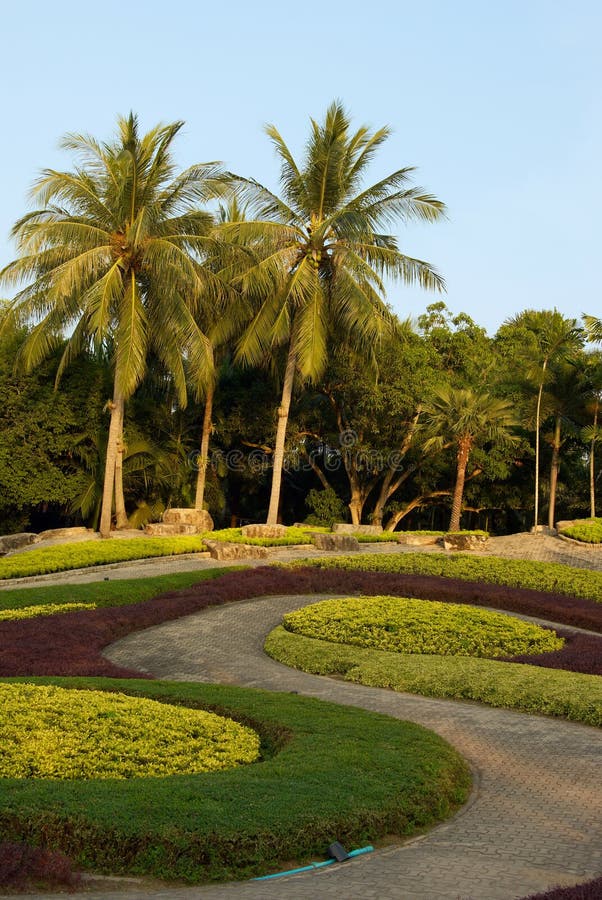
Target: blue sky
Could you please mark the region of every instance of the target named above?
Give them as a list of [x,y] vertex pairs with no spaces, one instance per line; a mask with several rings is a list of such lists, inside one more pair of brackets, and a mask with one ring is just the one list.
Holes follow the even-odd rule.
[[[492,334],[503,320],[525,308],[559,308],[565,315],[602,314],[598,281],[602,195],[602,53],[602,8],[597,0],[476,2],[472,0],[405,2],[341,0],[297,5],[263,0],[214,4],[177,0],[171,3],[108,0],[97,5],[61,0],[46,4],[23,0],[4,11],[0,71],[4,127],[1,145],[0,267],[15,256],[8,235],[12,223],[28,209],[27,190],[42,167],[70,168],[71,158],[58,150],[58,140],[67,131],[88,132],[103,140],[112,137],[116,115],[136,111],[144,129],[181,118],[187,123],[175,146],[179,165],[221,158],[230,169],[277,188],[278,166],[262,125],[274,122],[293,151],[302,152],[309,117],[320,118],[334,97],[343,100],[356,125],[391,126],[394,132],[373,164],[370,181],[404,165],[417,165],[416,181],[447,203],[450,220],[436,226],[413,224],[398,231],[403,251],[433,262],[448,281],[447,304],[454,313],[465,311]],[[399,316],[419,315],[437,296],[393,284],[387,298]]]

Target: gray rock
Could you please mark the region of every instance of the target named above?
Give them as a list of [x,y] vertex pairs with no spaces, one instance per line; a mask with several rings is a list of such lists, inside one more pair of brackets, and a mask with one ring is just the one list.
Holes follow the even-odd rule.
[[91,529],[81,526],[77,527],[70,527],[50,529],[40,532],[36,537],[36,541],[41,541],[57,539],[66,539],[88,535],[92,536],[96,533]]
[[314,546],[318,549],[323,550],[345,552],[354,551],[358,551],[360,547],[359,543],[354,536],[346,534],[335,534],[311,533],[310,537]]
[[272,525],[262,524],[250,524],[242,527],[241,530],[242,535],[249,538],[277,538],[286,536],[288,530],[286,526],[279,524]]
[[332,531],[337,534],[358,534],[373,535],[382,533],[383,529],[382,525],[357,525],[345,523],[334,523]]
[[0,555],[4,555],[9,552],[32,544],[36,542],[38,538],[38,535],[34,533],[18,533],[10,535],[0,536]]
[[211,558],[218,560],[227,560],[251,558],[265,558],[269,555],[266,547],[221,541],[217,541],[205,540],[204,543],[208,550]]
[[397,542],[400,544],[410,546],[421,546],[434,545],[441,542],[442,540],[441,536],[433,535],[428,535],[410,534],[401,532],[397,537]]
[[173,525],[186,525],[195,526],[196,531],[192,532],[179,532],[182,533],[199,533],[213,530],[214,526],[213,520],[208,511],[204,509],[184,508],[170,508],[163,513],[163,523]]
[[470,550],[483,549],[487,546],[488,540],[488,535],[462,534],[446,534],[443,538],[443,545],[446,550]]

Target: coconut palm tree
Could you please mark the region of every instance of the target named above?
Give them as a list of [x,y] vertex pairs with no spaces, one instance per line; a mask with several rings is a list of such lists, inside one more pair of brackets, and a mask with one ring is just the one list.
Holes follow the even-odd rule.
[[205,263],[213,218],[198,206],[223,193],[228,180],[217,163],[198,164],[176,175],[171,153],[172,143],[184,123],[159,125],[141,137],[135,114],[119,119],[116,139],[103,144],[88,135],[68,134],[61,147],[74,153],[79,161],[72,171],[44,170],[31,192],[39,207],[19,220],[12,229],[20,255],[0,273],[0,283],[19,288],[7,317],[36,323],[22,349],[19,364],[31,371],[68,334],[56,381],[75,356],[88,347],[106,347],[113,367],[113,384],[100,525],[101,535],[109,536],[114,496],[118,528],[127,524],[121,481],[123,448],[122,435],[124,405],[144,377],[148,355],[153,352],[172,377],[180,402],[186,401],[185,355],[199,385],[211,378],[213,366],[210,344],[197,323],[198,308],[205,302],[220,302],[226,294],[222,283]]
[[451,516],[448,530],[452,532],[459,531],[467,466],[471,452],[476,445],[485,443],[504,444],[512,443],[516,439],[511,430],[516,423],[510,403],[493,397],[487,393],[475,393],[472,389],[446,386],[438,389],[435,393],[434,399],[424,406],[424,424],[428,432],[433,432],[424,443],[424,450],[454,448],[456,455],[456,475],[452,498]]
[[244,297],[235,317],[223,326],[226,330],[248,323],[237,349],[237,358],[251,365],[261,364],[281,345],[287,350],[274,449],[272,486],[267,522],[277,522],[286,431],[295,377],[314,381],[325,370],[329,335],[342,336],[360,346],[368,357],[376,351],[381,332],[389,320],[382,277],[391,277],[440,291],[444,281],[430,264],[404,254],[388,230],[393,223],[414,220],[432,222],[444,216],[444,204],[433,196],[410,184],[413,168],[401,168],[368,187],[361,186],[365,171],[390,132],[386,126],[372,133],[364,126],[352,132],[347,113],[338,101],[329,106],[322,124],[312,120],[304,158],[299,164],[274,125],[265,128],[281,162],[281,198],[251,179],[234,178],[240,200],[247,204],[249,221],[224,225],[228,240],[241,243],[262,242],[261,255],[238,280]]
[[583,332],[577,326],[576,319],[566,319],[558,310],[526,310],[508,320],[507,324],[524,329],[535,338],[535,358],[530,357],[526,362],[527,375],[537,385],[537,395],[535,425],[535,437],[536,441],[535,454],[534,517],[534,531],[537,531],[539,522],[540,434],[542,400],[545,386],[550,380],[549,366],[553,360],[569,356],[582,346]]

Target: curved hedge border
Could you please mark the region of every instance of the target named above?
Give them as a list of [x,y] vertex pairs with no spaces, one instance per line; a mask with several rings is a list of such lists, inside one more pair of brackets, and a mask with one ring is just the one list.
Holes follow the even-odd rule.
[[355,708],[285,694],[213,685],[89,679],[53,680],[53,684],[80,689],[117,690],[182,705],[210,709],[251,725],[263,738],[264,762],[216,773],[153,779],[153,802],[149,805],[147,780],[70,782],[0,779],[0,828],[7,839],[46,843],[66,853],[77,865],[112,873],[146,874],[161,878],[193,882],[258,876],[291,860],[305,861],[313,855],[323,856],[329,843],[338,839],[352,848],[388,834],[408,835],[446,817],[465,801],[471,783],[465,762],[443,739],[419,726]]
[[354,683],[441,698],[478,701],[493,706],[560,717],[602,728],[602,677],[538,668],[532,666],[470,657],[451,657],[403,654],[332,643],[291,633],[279,626],[268,635],[264,648],[270,657],[286,665],[315,674],[337,676]]

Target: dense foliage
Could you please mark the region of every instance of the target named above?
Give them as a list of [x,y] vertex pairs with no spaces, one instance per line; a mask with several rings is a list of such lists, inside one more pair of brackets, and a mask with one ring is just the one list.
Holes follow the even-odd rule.
[[52,686],[21,684],[0,684],[0,697],[4,713],[0,733],[3,750],[0,766],[0,778],[36,778],[64,780],[83,779],[113,779],[161,777],[223,770],[256,760],[259,754],[259,737],[253,730],[229,719],[200,710],[190,710],[116,693],[74,691]]
[[432,264],[404,254],[391,226],[419,221],[434,223],[444,215],[444,203],[412,183],[413,169],[406,165],[368,187],[363,178],[390,129],[353,129],[347,113],[337,101],[311,126],[303,157],[297,162],[275,126],[266,129],[282,165],[280,198],[250,178],[225,173],[217,163],[197,164],[177,174],[171,147],[183,123],[159,126],[142,136],[134,114],[118,120],[118,132],[109,143],[81,134],[67,134],[62,146],[78,158],[72,171],[44,170],[32,192],[39,205],[14,225],[18,256],[0,275],[15,297],[0,306],[0,533],[84,522],[109,534],[113,495],[116,528],[157,520],[168,506],[208,505],[219,526],[268,518],[328,524],[337,519],[384,525],[385,529],[479,527],[498,533],[525,530],[535,524],[595,514],[599,485],[602,355],[585,347],[602,336],[598,320],[586,315],[584,329],[555,310],[524,310],[490,336],[465,313],[452,314],[441,301],[430,304],[415,323],[398,320],[386,302],[384,276],[441,291],[445,281]]
[[285,615],[283,621],[284,628],[290,632],[331,642],[404,653],[484,657],[506,656],[545,652],[562,648],[564,641],[553,632],[506,615],[459,604],[448,604],[396,597],[371,596],[367,597],[326,600]]

